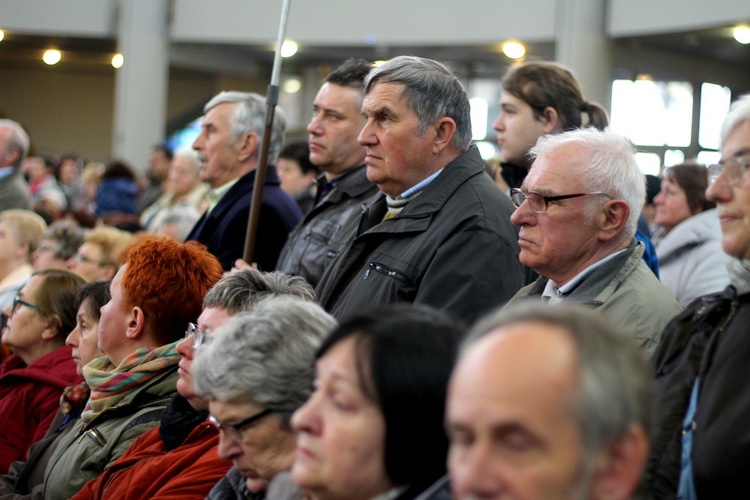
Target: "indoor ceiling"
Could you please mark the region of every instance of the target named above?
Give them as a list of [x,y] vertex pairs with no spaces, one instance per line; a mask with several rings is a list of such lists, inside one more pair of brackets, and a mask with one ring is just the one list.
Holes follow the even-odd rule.
[[[361,57],[372,60],[389,58],[401,54],[409,54],[433,58],[450,64],[463,65],[466,70],[477,76],[493,76],[501,74],[505,65],[511,62],[501,52],[498,45],[464,45],[433,47],[395,46],[385,47],[376,45],[351,47],[329,46],[302,46],[294,57],[284,60],[285,71],[295,71],[313,64],[336,64],[346,57]],[[85,67],[92,69],[99,67],[104,71],[111,71],[110,60],[116,49],[116,40],[37,36],[6,33],[5,39],[0,42],[0,65],[7,67],[26,67],[39,65],[42,53],[49,48],[55,48],[63,52],[63,61],[71,68]],[[728,26],[705,30],[621,38],[614,40],[617,45],[630,46],[716,60],[735,65],[739,68],[750,68],[750,45],[741,45],[735,41]],[[227,62],[226,73],[232,74],[237,65],[230,62],[251,61],[263,67],[272,65],[274,53],[268,46],[257,46],[175,43],[175,49],[188,52],[221,54]],[[527,58],[554,59],[554,43],[527,44]],[[193,60],[195,67],[189,69],[200,69],[200,57]]]

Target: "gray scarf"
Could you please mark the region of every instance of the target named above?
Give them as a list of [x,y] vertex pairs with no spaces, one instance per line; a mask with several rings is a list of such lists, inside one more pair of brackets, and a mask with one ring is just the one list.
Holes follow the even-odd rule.
[[741,295],[750,292],[750,259],[743,259],[731,258],[727,264],[730,277],[730,283],[734,286],[737,291],[737,295]]

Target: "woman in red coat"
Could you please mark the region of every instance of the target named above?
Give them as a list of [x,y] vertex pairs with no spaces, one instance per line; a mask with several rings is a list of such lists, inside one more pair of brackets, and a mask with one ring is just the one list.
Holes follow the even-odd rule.
[[75,326],[75,299],[77,291],[86,283],[80,276],[69,271],[58,269],[49,269],[34,273],[20,291],[14,302],[3,311],[9,318],[6,328],[2,331],[2,343],[10,348],[13,353],[0,367],[0,460],[0,473],[6,473],[10,464],[16,460],[23,459],[29,446],[44,436],[58,408],[61,393],[65,387],[79,383],[82,379],[76,372],[76,366],[72,358],[70,347],[65,346],[65,338]]

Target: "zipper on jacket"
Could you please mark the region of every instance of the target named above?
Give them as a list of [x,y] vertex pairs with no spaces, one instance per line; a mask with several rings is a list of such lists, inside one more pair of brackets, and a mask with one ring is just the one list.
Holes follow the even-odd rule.
[[374,262],[370,262],[368,268],[365,272],[364,279],[368,279],[370,275],[371,271],[375,271],[379,273],[390,277],[398,280],[409,285],[411,281],[407,276],[400,272],[396,270],[390,268],[382,264]]
[[84,432],[82,436],[78,440],[79,444],[82,439],[86,436],[93,440],[96,444],[102,448],[106,447],[107,441],[101,433],[95,427]]

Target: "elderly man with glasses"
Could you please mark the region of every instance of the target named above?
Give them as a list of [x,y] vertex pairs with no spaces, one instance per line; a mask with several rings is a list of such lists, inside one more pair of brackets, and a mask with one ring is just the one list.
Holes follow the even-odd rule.
[[541,275],[535,282],[521,289],[509,303],[539,298],[550,303],[573,301],[597,308],[611,320],[629,329],[644,350],[650,353],[657,347],[662,329],[680,310],[679,306],[641,259],[644,248],[634,237],[638,217],[645,198],[645,180],[635,161],[633,147],[627,139],[611,132],[585,129],[542,138],[531,151],[534,161],[521,189],[512,191],[512,200],[517,208],[510,220],[519,227],[520,261]]

